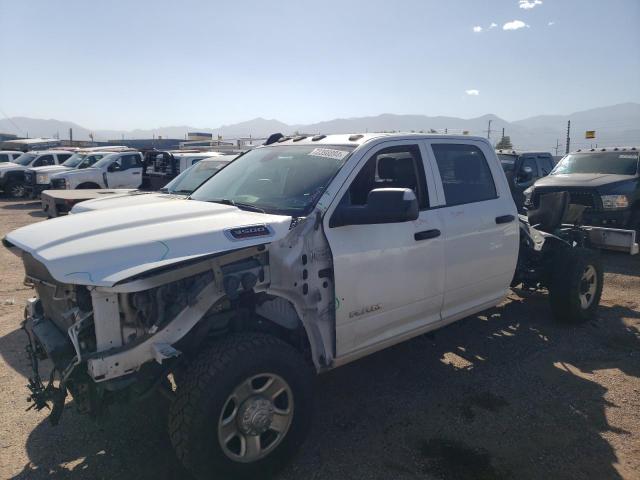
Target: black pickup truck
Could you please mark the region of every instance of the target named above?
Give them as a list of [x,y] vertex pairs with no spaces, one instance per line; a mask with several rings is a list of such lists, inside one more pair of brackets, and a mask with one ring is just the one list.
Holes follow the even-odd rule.
[[506,176],[514,201],[520,213],[524,213],[524,190],[532,186],[536,180],[547,175],[553,170],[555,163],[552,155],[548,152],[526,151],[528,152],[517,152],[513,150],[495,150]]
[[599,226],[640,231],[640,162],[639,157],[640,147],[615,147],[598,149],[578,150],[565,156],[547,177],[541,178],[525,191],[525,207],[531,209],[536,207],[542,194],[559,191],[568,191],[570,195],[570,203],[587,207],[583,214],[582,221],[585,225]]

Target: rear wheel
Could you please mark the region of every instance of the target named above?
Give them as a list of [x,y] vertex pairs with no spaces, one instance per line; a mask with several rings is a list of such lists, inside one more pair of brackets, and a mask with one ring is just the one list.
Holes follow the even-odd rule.
[[565,249],[559,252],[557,260],[554,264],[549,289],[550,301],[555,320],[564,323],[581,323],[594,317],[600,300],[603,286],[603,268],[599,254],[594,250],[576,247]]
[[300,354],[289,345],[272,336],[260,334],[240,334],[230,336],[212,345],[200,354],[181,377],[175,399],[170,410],[169,426],[171,439],[177,455],[184,465],[199,479],[222,478],[261,478],[280,469],[304,439],[310,423],[313,373]]

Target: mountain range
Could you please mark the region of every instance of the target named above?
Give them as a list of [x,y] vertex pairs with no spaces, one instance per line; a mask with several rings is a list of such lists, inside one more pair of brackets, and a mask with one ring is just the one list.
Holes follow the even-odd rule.
[[[52,137],[58,135],[62,138],[68,138],[69,127],[73,129],[73,138],[77,140],[88,140],[93,132],[94,140],[117,140],[123,138],[149,138],[161,136],[165,138],[185,138],[187,132],[207,132],[227,138],[248,137],[264,137],[277,131],[285,134],[302,133],[336,133],[398,131],[432,131],[454,133],[467,132],[471,135],[487,136],[490,124],[490,137],[495,143],[502,135],[502,128],[517,149],[540,149],[554,152],[557,145],[561,154],[564,150],[567,122],[571,120],[571,148],[576,148],[593,146],[640,145],[640,103],[623,103],[615,105],[591,109],[564,115],[541,115],[515,121],[507,121],[493,114],[467,119],[443,116],[383,114],[375,116],[335,119],[318,123],[289,125],[274,119],[257,118],[244,122],[211,128],[195,127],[185,125],[133,130],[91,130],[72,122],[52,119],[47,120],[24,117],[0,118],[0,132],[32,137]],[[596,130],[596,139],[585,140],[585,130]]]

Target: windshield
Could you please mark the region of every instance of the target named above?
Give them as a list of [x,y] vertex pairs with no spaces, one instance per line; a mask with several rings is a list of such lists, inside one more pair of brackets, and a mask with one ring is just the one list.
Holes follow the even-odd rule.
[[204,201],[224,201],[247,205],[263,210],[268,213],[296,216],[303,216],[309,213],[331,180],[343,165],[354,147],[348,146],[283,145],[260,148],[247,152],[210,179],[193,193],[192,199]]
[[86,156],[86,154],[80,154],[76,153],[70,157],[64,162],[61,164],[66,167],[74,168],[82,162],[82,161]]
[[199,162],[181,173],[164,187],[160,190],[171,193],[185,194],[186,195],[191,193],[200,185],[207,180],[229,162],[225,161],[199,161]]
[[29,165],[36,157],[38,155],[29,153],[24,153],[16,159],[15,158],[14,163],[21,164],[19,165],[25,166]]
[[603,152],[593,153],[589,152],[587,153],[580,153],[570,154],[564,157],[552,171],[551,175],[561,174],[584,173],[616,174],[619,175],[636,175],[638,168],[638,159],[639,157],[637,152]]
[[515,166],[516,156],[514,155],[498,154],[498,157],[505,172],[509,171],[513,171]]
[[108,154],[94,164],[93,166],[98,168],[102,168],[107,166],[111,163],[113,158],[117,157],[118,154]]

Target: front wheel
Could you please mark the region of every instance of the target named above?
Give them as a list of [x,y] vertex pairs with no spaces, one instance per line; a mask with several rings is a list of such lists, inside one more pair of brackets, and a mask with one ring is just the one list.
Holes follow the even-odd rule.
[[26,192],[23,184],[18,182],[11,182],[6,186],[6,191],[9,197],[14,198],[23,198]]
[[564,249],[560,251],[557,259],[554,263],[549,290],[550,301],[555,320],[564,323],[581,323],[593,318],[600,301],[603,285],[603,269],[601,259],[597,252],[590,249],[577,247]]
[[187,469],[199,479],[224,478],[260,478],[277,470],[291,457],[306,435],[310,421],[312,405],[312,371],[299,353],[287,344],[272,336],[254,333],[229,336],[207,348],[189,366],[178,385],[176,397],[171,407],[169,421],[170,436],[177,455]]

